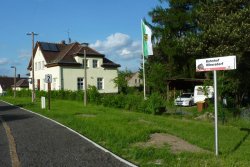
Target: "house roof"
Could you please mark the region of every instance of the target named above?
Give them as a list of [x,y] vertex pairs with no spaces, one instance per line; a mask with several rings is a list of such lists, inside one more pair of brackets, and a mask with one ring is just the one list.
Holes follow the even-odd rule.
[[[55,66],[79,66],[82,64],[77,63],[75,59],[73,58],[76,56],[83,56],[84,54],[84,50],[86,50],[86,56],[89,57],[97,57],[104,58],[104,62],[103,66],[106,67],[120,67],[120,65],[113,62],[112,61],[105,58],[105,55],[100,53],[93,49],[89,47],[82,46],[81,44],[77,42],[68,44],[64,43],[55,43],[41,42],[37,42],[35,48],[35,52],[37,51],[38,47],[40,48],[48,67]],[[31,69],[31,59],[28,66],[28,69]]]
[[[23,79],[20,79],[20,80],[16,82],[16,87],[21,87],[26,88],[24,87],[29,87],[29,83],[27,78]],[[14,85],[13,83],[12,88]]]
[[110,60],[106,58],[103,58],[103,62],[102,67],[117,67],[115,68],[120,67],[120,65],[115,63]]
[[[14,78],[12,77],[0,77],[0,84],[3,90],[5,90],[10,89],[13,84],[14,86]],[[17,83],[21,80],[25,78],[16,78]]]
[[139,78],[139,72],[137,71],[138,72],[131,73],[131,75],[126,77],[125,79],[128,81],[135,77]]

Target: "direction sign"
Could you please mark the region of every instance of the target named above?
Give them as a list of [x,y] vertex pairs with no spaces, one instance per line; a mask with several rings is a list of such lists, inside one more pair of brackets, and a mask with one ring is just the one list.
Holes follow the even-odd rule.
[[52,74],[46,74],[45,77],[45,83],[51,83],[52,81]]
[[196,62],[196,72],[208,71],[227,70],[231,70],[236,69],[236,56],[226,56],[224,57],[218,57],[202,59],[197,59]]
[[197,59],[196,62],[196,72],[211,71],[213,71],[214,75],[214,106],[215,118],[214,116],[215,122],[214,120],[215,126],[215,153],[217,157],[219,152],[218,149],[218,114],[217,95],[217,73],[215,73],[219,70],[231,70],[236,69],[236,56],[226,56],[224,57],[218,57],[202,59]]

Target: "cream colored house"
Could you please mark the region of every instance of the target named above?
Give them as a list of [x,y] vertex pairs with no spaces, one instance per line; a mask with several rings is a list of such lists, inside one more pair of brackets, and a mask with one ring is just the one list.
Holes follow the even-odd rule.
[[139,74],[139,72],[137,72],[133,73],[128,79],[127,77],[128,86],[131,87],[138,87],[142,85],[143,85],[143,81],[144,80],[140,79]]
[[[52,76],[51,90],[70,90],[75,91],[84,89],[84,57],[84,49],[86,52],[87,66],[87,85],[96,86],[96,87],[100,93],[117,93],[119,89],[115,86],[114,79],[119,75],[117,70],[120,65],[113,62],[106,58],[105,59],[105,55],[99,53],[92,48],[83,46],[77,42],[68,44],[64,42],[60,43],[37,42],[35,47],[34,66],[34,72],[35,88],[38,90],[43,90],[47,91],[47,84],[44,80],[46,74],[51,74]],[[28,67],[30,71],[30,78],[32,75],[32,71],[31,60]],[[32,89],[32,84],[29,84],[29,88]]]

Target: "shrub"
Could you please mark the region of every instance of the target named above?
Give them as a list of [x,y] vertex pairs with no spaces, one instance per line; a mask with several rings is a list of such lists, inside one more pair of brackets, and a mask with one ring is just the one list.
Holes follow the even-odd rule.
[[165,103],[165,99],[158,93],[153,93],[149,98],[148,100],[147,98],[147,104],[146,111],[147,113],[156,114],[160,114],[165,111],[166,104]]
[[87,92],[88,99],[90,103],[94,103],[99,104],[101,103],[101,96],[96,87],[94,86],[89,86],[89,88]]
[[141,102],[142,104],[144,100],[143,100],[142,96],[136,95],[126,95],[125,105],[125,109],[133,111],[139,111],[141,110],[140,106],[141,108]]
[[[154,114],[161,114],[165,109],[166,104],[164,99],[160,94],[156,93],[152,94],[147,100],[144,100],[142,95],[140,94],[104,94],[100,94],[95,86],[90,86],[87,92],[87,94],[88,102],[96,104],[101,104],[106,107],[123,108],[127,110],[147,113]],[[84,95],[83,91],[58,90],[52,90],[51,93],[51,98],[55,99],[70,100],[75,100],[79,101],[83,100]],[[17,91],[17,96],[22,97],[31,97],[31,90],[20,90],[22,91]],[[36,97],[40,99],[42,95],[43,96],[47,97],[47,92],[45,91],[36,91]],[[12,90],[8,90],[7,95],[13,96],[13,92]]]

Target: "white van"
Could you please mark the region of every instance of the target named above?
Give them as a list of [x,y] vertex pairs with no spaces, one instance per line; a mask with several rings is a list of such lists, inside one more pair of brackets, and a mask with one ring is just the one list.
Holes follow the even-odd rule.
[[[199,101],[205,101],[205,99],[209,98],[213,98],[214,94],[214,90],[213,86],[195,86],[194,91],[194,103],[197,103]],[[208,91],[207,92],[207,96],[206,97],[205,92],[204,90]]]

